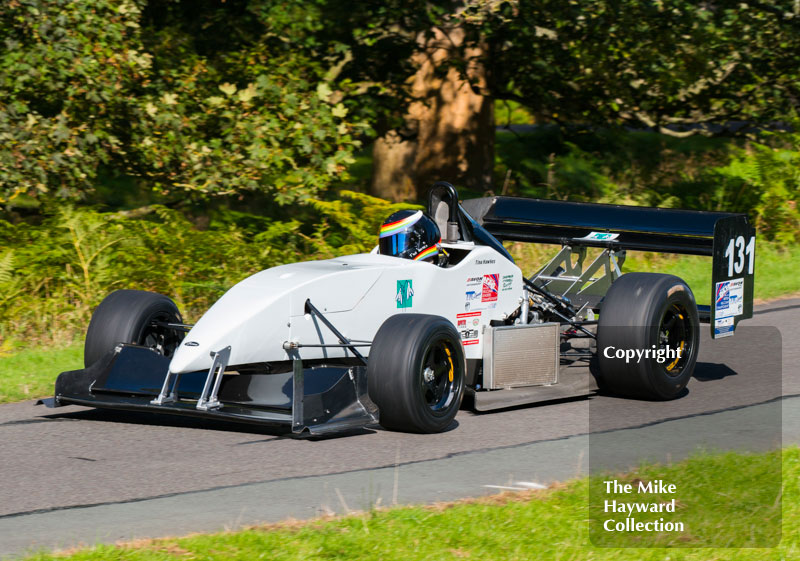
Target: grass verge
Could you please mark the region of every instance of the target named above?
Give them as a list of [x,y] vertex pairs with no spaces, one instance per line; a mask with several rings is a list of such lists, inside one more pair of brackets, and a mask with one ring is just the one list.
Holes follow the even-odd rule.
[[[27,558],[33,560],[64,559],[78,561],[117,559],[149,561],[178,559],[239,560],[261,559],[292,560],[346,559],[350,560],[397,559],[409,560],[470,559],[515,560],[521,559],[618,561],[633,560],[716,560],[731,559],[760,560],[795,559],[800,557],[800,449],[793,447],[764,454],[703,455],[672,465],[645,466],[622,478],[660,479],[677,484],[682,515],[688,526],[713,525],[716,543],[742,543],[742,536],[763,522],[764,513],[734,516],[744,495],[723,494],[727,505],[720,509],[714,502],[726,485],[750,478],[751,486],[759,488],[765,466],[782,469],[783,487],[782,507],[783,539],[777,548],[609,548],[592,546],[589,540],[589,479],[580,479],[546,491],[497,496],[440,505],[379,510],[333,519],[285,523],[235,532],[143,541],[115,546],[102,546],[55,555],[43,553]],[[769,497],[765,507],[779,513],[780,503]],[[712,509],[720,510],[716,516],[699,519],[703,506],[707,516]],[[722,461],[731,473],[716,471]],[[694,502],[709,497],[708,505]],[[712,472],[715,477],[697,477]]]
[[[764,242],[757,245],[754,298],[758,300],[767,300],[800,292],[800,277],[795,273],[800,265],[800,244],[781,248],[777,245]],[[692,289],[699,304],[710,305],[711,295],[711,259],[706,257],[651,254],[646,254],[639,252],[631,252],[631,258],[626,264],[626,270],[661,272],[675,275],[684,279]]]
[[18,401],[52,395],[56,376],[63,371],[83,368],[83,344],[76,344],[68,347],[58,349],[42,348],[24,350],[8,356],[0,357],[0,403]]

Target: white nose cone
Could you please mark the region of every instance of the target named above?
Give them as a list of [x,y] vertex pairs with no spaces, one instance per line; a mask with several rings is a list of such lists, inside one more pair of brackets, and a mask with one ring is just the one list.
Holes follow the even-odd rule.
[[221,297],[192,328],[172,358],[169,370],[174,373],[189,372],[209,369],[212,363],[211,353],[231,345],[230,365],[250,364],[288,359],[282,343],[291,339],[291,317],[303,316],[306,299],[311,299],[315,306],[326,313],[333,313],[352,310],[370,289],[387,267],[397,267],[402,260],[385,256],[358,255],[334,259],[285,265],[266,270],[249,277],[236,285]]
[[208,355],[208,361],[203,360],[205,348],[200,349],[200,344],[195,340],[191,338],[191,330],[181,345],[175,352],[170,364],[170,371],[174,373],[187,372],[205,369],[205,363],[208,362],[208,369],[211,365],[211,361],[210,352]]

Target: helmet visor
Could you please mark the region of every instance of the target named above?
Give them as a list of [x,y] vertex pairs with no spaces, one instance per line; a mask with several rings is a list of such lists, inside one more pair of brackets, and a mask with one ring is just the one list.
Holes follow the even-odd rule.
[[380,254],[398,257],[403,256],[408,249],[415,247],[418,236],[415,232],[409,231],[401,231],[390,236],[384,237],[379,239],[379,248]]

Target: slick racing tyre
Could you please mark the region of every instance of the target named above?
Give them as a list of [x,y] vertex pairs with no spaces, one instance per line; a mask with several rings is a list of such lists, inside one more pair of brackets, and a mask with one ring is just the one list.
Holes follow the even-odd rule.
[[135,290],[118,290],[108,295],[94,311],[87,332],[84,351],[84,365],[89,367],[120,343],[131,343],[152,348],[166,357],[171,357],[183,338],[185,333],[175,329],[154,324],[154,322],[182,323],[182,318],[176,305],[171,299],[163,295],[151,292]]
[[381,425],[388,429],[407,432],[428,433],[442,432],[450,426],[458,411],[463,397],[465,385],[465,360],[460,336],[450,321],[438,316],[415,314],[400,314],[391,317],[382,324],[373,341],[368,360],[368,384],[369,396],[379,408]]
[[[597,334],[597,355],[601,386],[615,393],[644,399],[669,400],[680,396],[694,372],[699,346],[699,326],[697,308],[693,294],[684,281],[673,275],[646,273],[630,273],[622,276],[612,284],[601,305]],[[642,351],[642,356],[623,358],[622,353]],[[663,355],[658,360],[653,355],[660,351]],[[667,347],[673,351],[671,355],[667,353]]]

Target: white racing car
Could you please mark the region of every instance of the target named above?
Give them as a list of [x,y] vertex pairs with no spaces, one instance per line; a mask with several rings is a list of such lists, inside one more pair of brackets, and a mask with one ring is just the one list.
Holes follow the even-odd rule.
[[[590,394],[599,388],[648,399],[671,399],[681,395],[693,371],[698,353],[699,321],[710,321],[713,337],[732,335],[738,321],[752,315],[755,234],[745,215],[498,197],[460,201],[452,185],[439,181],[430,192],[427,211],[402,211],[389,217],[381,228],[378,245],[371,253],[280,266],[257,273],[232,287],[193,325],[185,325],[175,304],[166,295],[123,289],[108,295],[93,313],[85,343],[85,369],[61,373],[48,406],[75,404],[105,408],[153,411],[277,425],[299,435],[315,435],[379,423],[388,429],[432,433],[450,428],[467,391],[476,410],[486,410]],[[690,288],[672,275],[619,272],[627,249],[713,256],[712,306],[698,309]],[[524,275],[500,241],[560,244],[562,249],[534,275]],[[588,248],[601,248],[591,263],[584,263]],[[591,368],[566,368],[577,359],[585,360]],[[679,349],[678,358],[658,352]]]

